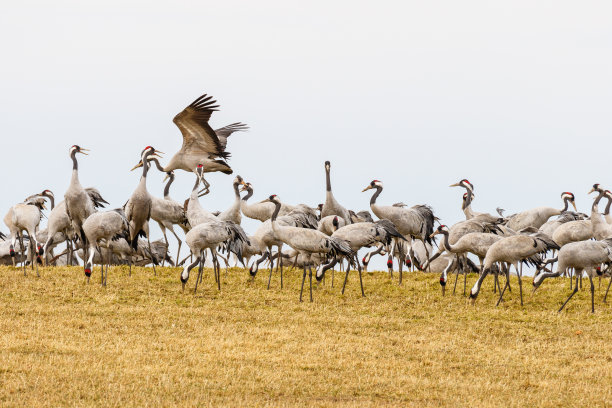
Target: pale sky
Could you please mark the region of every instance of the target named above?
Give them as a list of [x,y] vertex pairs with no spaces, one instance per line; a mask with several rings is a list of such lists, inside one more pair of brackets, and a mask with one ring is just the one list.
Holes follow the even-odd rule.
[[[81,184],[97,187],[114,208],[122,205],[137,185],[140,173],[128,173],[148,144],[167,153],[165,161],[181,146],[181,135],[171,118],[202,93],[213,94],[222,108],[210,118],[214,129],[239,120],[251,126],[250,132],[230,137],[231,167],[255,186],[255,201],[274,193],[287,202],[315,205],[325,199],[323,161],[332,161],[332,183],[337,200],[349,209],[367,210],[370,194],[360,192],[374,177],[385,182],[380,203],[429,204],[446,225],[465,218],[460,209],[462,190],[447,187],[463,177],[475,184],[474,210],[493,212],[498,205],[512,212],[543,205],[561,207],[560,192],[574,191],[579,210],[588,211],[591,200],[585,195],[594,182],[612,187],[609,164],[612,125],[612,4],[607,1],[528,1],[504,2],[480,1],[335,1],[276,1],[170,2],[134,1],[22,1],[3,4],[0,20],[3,56],[0,71],[0,125],[4,174],[0,206],[2,214],[26,196],[50,188],[60,200],[70,180],[69,146],[76,144],[92,149],[91,155],[80,159]],[[233,199],[230,175],[208,175],[212,193],[200,201],[211,210],[228,208]],[[195,177],[179,171],[171,195],[180,202],[187,197]],[[148,190],[161,197],[163,175],[152,170]],[[243,222],[248,233],[253,233],[259,222]],[[154,227],[154,239],[162,234]]]

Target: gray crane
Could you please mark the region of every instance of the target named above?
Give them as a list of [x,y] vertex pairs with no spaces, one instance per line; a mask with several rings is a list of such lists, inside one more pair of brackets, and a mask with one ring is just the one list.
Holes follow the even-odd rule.
[[[246,182],[241,189],[240,192],[247,191],[247,194],[242,198],[240,203],[241,211],[246,217],[264,222],[270,219],[275,208],[273,204],[266,200],[261,201],[253,204],[249,204],[248,201],[253,195],[253,187],[250,182]],[[283,216],[288,214],[295,209],[295,206],[289,205],[285,203],[282,203],[279,216]]]
[[69,150],[69,155],[73,163],[71,180],[68,188],[64,195],[64,199],[66,211],[71,221],[74,230],[86,247],[87,245],[86,237],[82,228],[83,224],[88,217],[95,212],[95,207],[87,192],[80,183],[78,173],[78,162],[76,156],[78,154],[88,155],[89,150],[74,144]]
[[604,239],[606,240],[593,241],[593,240],[568,243],[561,248],[558,255],[558,264],[556,272],[542,273],[535,277],[533,281],[534,291],[540,286],[545,279],[559,276],[570,268],[574,268],[576,272],[576,282],[573,291],[563,304],[559,310],[560,313],[569,301],[578,290],[578,279],[586,269],[590,281],[591,297],[591,310],[594,314],[594,286],[592,278],[593,273],[597,267],[604,263],[610,264],[612,261],[612,239]]
[[271,221],[272,229],[276,238],[288,245],[298,252],[307,257],[303,269],[303,276],[300,294],[300,303],[302,299],[303,288],[306,276],[306,265],[308,265],[309,272],[310,292],[310,300],[312,303],[312,254],[326,254],[334,258],[341,256],[351,259],[355,256],[348,242],[340,239],[328,236],[321,232],[316,230],[283,225],[276,221],[281,208],[281,202],[276,195],[271,195],[268,200],[275,205],[275,210],[272,216]]
[[571,242],[583,241],[593,238],[593,231],[591,219],[586,219],[584,220],[579,220],[569,221],[561,225],[553,232],[552,239],[561,247]]
[[[365,222],[347,225],[339,228],[331,235],[331,237],[348,243],[352,252],[353,258],[348,258],[348,264],[342,290],[342,295],[344,293],[350,270],[351,263],[355,263],[359,274],[360,283],[362,296],[365,296],[362,279],[362,269],[357,256],[357,252],[364,247],[370,247],[377,244],[382,244],[388,247],[394,239],[400,239],[405,241],[406,239],[396,228],[392,222],[386,219],[382,219],[373,223]],[[328,265],[322,267],[317,270],[316,279],[321,282],[325,274],[326,270],[334,266],[338,259],[337,255]]]
[[[503,262],[514,266],[517,273],[519,285],[521,302],[523,306],[522,287],[522,264],[526,262],[535,264],[541,262],[538,255],[544,254],[549,250],[561,248],[549,237],[543,234],[536,233],[532,235],[517,235],[506,237],[492,244],[488,250],[485,257],[481,274],[477,281],[470,291],[470,298],[474,303],[478,295],[483,281],[487,275],[491,270],[494,263]],[[510,268],[506,268],[506,283],[500,294],[499,303],[502,299],[504,293],[510,282]],[[521,269],[519,272],[519,262],[521,265]]]
[[601,240],[606,239],[612,237],[612,224],[608,224],[603,215],[599,213],[599,209],[598,206],[600,201],[606,194],[606,190],[602,189],[599,184],[594,184],[592,188],[589,193],[597,192],[598,194],[594,201],[592,205],[590,218],[591,222],[593,237],[597,240]]
[[608,224],[612,224],[612,216],[610,213],[610,211],[612,203],[612,193],[608,190],[606,190],[606,197],[608,200],[608,202],[603,213],[604,217],[608,223]]
[[[272,257],[272,247],[276,246],[278,249],[278,253],[282,253],[283,241],[276,237],[272,228],[272,224],[271,220],[267,220],[259,226],[253,235],[253,244],[259,248],[262,255],[259,259],[250,266],[249,273],[254,278],[258,271],[259,265],[266,260],[270,259],[270,272],[268,282],[268,289],[270,288],[271,278],[273,272],[274,260]],[[310,211],[304,212],[297,208],[286,215],[277,216],[276,224],[300,228],[314,229],[317,227],[316,216]],[[283,287],[283,263],[280,257],[277,263],[277,273],[280,269],[280,276],[281,290]],[[273,204],[268,201],[267,204]],[[281,203],[281,212],[283,207]]]
[[351,217],[347,209],[337,202],[333,194],[331,185],[330,176],[330,170],[331,166],[329,161],[325,161],[326,187],[326,199],[324,204],[321,210],[321,218],[331,215],[337,215],[344,219],[346,225],[351,224],[352,222]]
[[183,230],[185,234],[189,231],[189,228],[184,206],[170,197],[170,188],[175,178],[174,172],[168,172],[166,177],[167,182],[164,188],[164,193],[163,198],[152,197],[151,218],[157,222],[162,232],[166,245],[169,245],[166,230],[170,231],[176,239],[178,244],[177,255],[177,263],[179,259],[182,242],[174,229],[174,225],[178,225]]
[[539,228],[545,223],[547,222],[550,217],[561,214],[567,211],[570,203],[576,211],[575,198],[573,193],[569,192],[564,192],[560,195],[565,207],[558,209],[550,207],[539,207],[523,211],[517,214],[508,217],[507,227],[517,231],[530,227]]
[[[200,164],[195,167],[196,180],[189,199],[185,203],[185,213],[190,227],[192,228],[201,223],[216,219],[216,216],[202,207],[199,201],[199,197],[208,193],[208,184],[203,177],[204,171],[204,165]],[[204,182],[204,192],[200,194],[198,190],[200,182]]]
[[224,221],[230,221],[236,224],[240,225],[242,220],[241,209],[241,199],[240,195],[239,186],[244,184],[243,178],[238,174],[234,179],[232,185],[234,191],[235,199],[232,205],[227,209],[219,214],[218,218]]
[[[25,202],[17,204],[11,207],[4,218],[4,221],[10,231],[11,237],[10,254],[14,260],[15,250],[14,250],[17,239],[19,239],[22,257],[25,253],[25,248],[23,242],[23,231],[27,231],[30,251],[31,254],[36,254],[38,260],[43,254],[42,245],[37,242],[36,237],[41,219],[43,215],[42,211],[46,209],[45,202],[46,199],[50,197],[45,189],[42,194],[28,197]],[[37,276],[40,276],[38,270],[38,262],[32,262],[32,269],[36,263],[36,270]],[[23,271],[25,277],[26,273],[25,262],[22,262]]]
[[[424,243],[432,243],[431,235],[433,231],[434,222],[436,219],[431,208],[426,205],[418,205],[408,208],[392,206],[385,206],[377,205],[376,201],[383,189],[383,185],[381,181],[377,180],[373,180],[362,192],[372,189],[377,190],[372,196],[370,202],[370,207],[373,213],[380,219],[387,219],[391,221],[402,235],[422,241]],[[396,241],[396,245],[399,245],[401,262],[399,268],[399,283],[401,286],[402,280],[402,276],[403,260],[405,256],[402,243]]]
[[168,165],[164,167],[164,173],[178,169],[189,172],[193,172],[197,165],[202,164],[205,172],[220,172],[231,175],[232,170],[226,161],[231,155],[226,150],[228,136],[235,132],[249,130],[248,126],[239,122],[231,124],[216,130],[212,129],[208,122],[213,112],[218,110],[219,106],[212,96],[204,94],[198,98],[174,117],[173,121],[182,133],[183,141],[181,148],[171,159]]
[[[154,156],[161,157],[155,149],[151,146],[147,146],[141,154],[141,160],[144,165],[142,175],[138,185],[125,205],[125,212],[129,225],[129,239],[132,246],[136,251],[138,244],[138,237],[144,234],[149,244],[149,251],[151,251],[149,224],[152,207],[152,197],[148,192],[146,183],[148,170],[150,166],[148,159],[149,156]],[[153,265],[154,273],[156,275],[155,265]]]
[[369,211],[365,210],[360,211],[356,213],[352,210],[348,210],[351,219],[351,223],[368,222],[374,222],[374,221]]
[[[484,259],[489,248],[495,243],[503,239],[503,237],[491,233],[477,232],[468,233],[462,236],[452,245],[449,240],[450,230],[446,225],[440,225],[432,235],[432,237],[438,234],[443,234],[442,245],[446,251],[456,254],[458,259],[462,259],[467,264],[467,253],[472,253],[478,257],[480,264],[480,269],[482,272]],[[446,268],[440,278],[440,283],[443,289],[443,294],[446,284],[447,272]],[[465,295],[467,271],[464,271],[464,297]]]
[[[61,200],[50,212],[47,225],[48,233],[43,249],[44,253],[46,254],[48,248],[57,244],[58,233],[63,234],[68,250],[68,262],[71,264],[73,258],[72,254],[73,250],[72,240],[76,234],[66,208],[66,204],[65,200]],[[103,199],[99,191],[93,187],[85,188],[85,190],[95,209],[102,208],[109,203]]]
[[194,293],[196,293],[198,284],[201,279],[205,260],[205,251],[209,250],[212,255],[213,267],[219,291],[220,289],[220,281],[219,264],[216,250],[219,246],[223,246],[227,251],[235,254],[240,259],[242,259],[242,249],[244,244],[249,242],[248,238],[240,226],[232,222],[215,219],[211,219],[193,227],[187,234],[185,240],[196,260],[193,263],[185,265],[180,277],[183,290],[189,278],[190,272],[194,267],[199,265],[199,270],[194,289]]
[[343,227],[347,225],[343,218],[336,215],[327,215],[329,216],[322,217],[319,221],[316,229],[330,236],[339,228]]
[[111,252],[110,247],[113,240],[122,237],[131,239],[130,222],[125,212],[121,208],[109,211],[101,212],[97,212],[89,216],[85,221],[83,225],[83,230],[87,239],[89,247],[87,260],[85,263],[84,272],[88,282],[92,272],[94,257],[96,250],[102,255],[100,248],[102,244],[108,249],[108,256],[105,263],[101,258],[101,285],[106,287],[108,274],[108,268],[111,262]]

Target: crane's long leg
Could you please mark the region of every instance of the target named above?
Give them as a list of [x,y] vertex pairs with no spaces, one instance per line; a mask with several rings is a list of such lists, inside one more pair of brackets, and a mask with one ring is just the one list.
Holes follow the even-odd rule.
[[[166,246],[169,248],[169,244],[166,233],[166,229],[164,225],[163,227],[163,224],[158,222],[158,226],[159,225],[163,235]],[[162,260],[161,267],[164,267],[165,261],[165,256]]]
[[349,273],[350,271],[350,267],[351,267],[350,263],[347,263],[345,279],[343,284],[342,291],[341,293],[344,294],[346,285],[348,278]]
[[463,295],[465,298],[466,294],[467,276],[468,271],[467,268],[467,257],[464,255],[462,259],[463,259],[465,267],[464,269],[463,267],[464,278],[464,282]]
[[577,293],[578,289],[578,277],[576,274],[576,280],[575,284],[574,289],[570,295],[558,311],[559,314],[564,308],[571,298]]
[[456,273],[456,278],[454,283],[453,294],[454,295],[455,295],[457,283],[458,281],[459,272],[463,270],[463,266],[460,258],[459,255],[456,255],[457,264]]
[[508,289],[510,285],[509,283],[510,281],[510,268],[508,267],[509,268],[505,268],[506,278],[506,283],[503,289],[500,294],[500,296],[496,304],[497,307],[503,299],[503,296],[507,287]]
[[19,234],[19,238],[20,244],[22,264],[24,275],[25,277],[26,275],[26,269],[25,262],[26,264],[25,254],[25,250],[23,242],[23,238],[22,234]]
[[218,290],[221,290],[221,286],[220,269],[220,264],[217,257],[216,251],[214,251],[212,252],[213,258],[213,264],[214,268],[216,265],[217,282]]
[[313,302],[312,285],[312,270],[310,262],[308,266],[309,268],[309,276],[310,294],[310,302]]
[[154,270],[154,274],[156,277],[156,269],[155,264],[154,257],[151,246],[150,238],[150,234],[148,232],[147,235],[147,239],[149,248],[149,252],[151,256],[152,260],[152,265]]
[[282,248],[282,244],[277,246],[278,250],[279,258],[278,263],[280,267],[280,276],[281,290],[282,290],[284,285],[283,280],[283,265]]
[[300,293],[300,302],[302,302],[303,287],[305,282],[306,274],[306,266],[304,263],[303,268],[303,276]]
[[583,273],[581,272],[579,277],[580,289],[582,289],[582,277]]
[[399,248],[399,258],[398,256],[399,264],[399,285],[401,285],[403,280],[403,265],[404,261],[403,250],[403,244],[398,241],[397,245]]
[[68,256],[67,265],[69,266],[73,266],[72,263],[72,240],[67,238],[66,240],[66,244],[68,251]]
[[365,297],[365,294],[362,279],[362,269],[360,263],[359,265],[359,260],[356,254],[355,256],[355,260],[356,262],[359,275],[360,285],[361,289],[362,297]]
[[[273,257],[271,256],[269,256],[270,263],[270,267],[269,278],[267,287],[268,291],[270,289],[271,279],[274,268],[274,264]],[[271,251],[271,247],[270,250]],[[271,254],[271,252],[269,253]]]
[[[520,298],[521,306],[523,306],[523,301],[522,282],[522,276],[523,264],[521,261],[520,266],[520,273],[518,269],[517,268],[517,273],[519,286]],[[515,264],[515,268],[516,270],[516,266]]]
[[612,284],[612,274],[611,274],[608,286],[607,287],[605,295],[603,299],[603,302],[606,303],[607,296],[610,289],[610,287]]
[[194,294],[196,294],[199,281],[201,280],[201,277],[203,273],[204,258],[203,251],[204,253],[203,249],[200,253],[200,254],[194,263],[194,265],[197,261],[199,264],[198,275],[196,279],[195,287],[194,288]]
[[590,284],[591,294],[591,309],[592,313],[595,313],[594,306],[594,286],[592,278],[590,274],[589,275]]

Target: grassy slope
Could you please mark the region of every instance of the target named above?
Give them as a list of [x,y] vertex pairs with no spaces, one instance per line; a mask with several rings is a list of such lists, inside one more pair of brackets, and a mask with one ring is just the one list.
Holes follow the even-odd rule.
[[[326,287],[315,290],[315,303],[297,303],[300,273],[290,272],[282,292],[276,277],[271,290],[264,289],[268,278],[262,270],[254,282],[248,282],[247,273],[237,269],[224,278],[221,293],[214,287],[212,274],[208,270],[196,297],[192,291],[181,293],[177,269],[166,268],[155,278],[150,269],[138,269],[128,278],[126,269],[112,268],[106,290],[93,281],[85,286],[81,268],[43,269],[41,279],[31,273],[26,277],[10,267],[0,267],[0,406],[103,405],[107,406],[180,405],[306,405],[441,405],[512,406],[531,404],[540,406],[612,404],[612,307],[601,303],[602,291],[596,292],[596,315],[589,314],[587,289],[578,293],[562,315],[555,312],[569,291],[567,280],[548,281],[531,297],[530,283],[526,283],[526,306],[520,309],[516,281],[506,302],[496,309],[489,279],[474,307],[462,295],[441,297],[437,276],[419,273],[407,274],[401,288],[384,273],[365,274],[366,299],[359,297],[356,275],[350,278],[346,296],[340,296],[338,287],[331,289],[329,275]],[[188,285],[193,289],[194,275]],[[468,286],[476,280],[469,276]]]

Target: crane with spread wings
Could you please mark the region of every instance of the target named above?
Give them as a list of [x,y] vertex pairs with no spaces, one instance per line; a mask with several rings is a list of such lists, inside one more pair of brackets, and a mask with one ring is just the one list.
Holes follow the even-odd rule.
[[[168,172],[179,169],[193,173],[199,164],[203,165],[205,172],[220,172],[231,175],[233,171],[226,161],[230,157],[230,153],[226,151],[228,137],[235,132],[249,130],[248,126],[239,121],[215,130],[208,123],[213,112],[218,110],[219,106],[212,96],[205,94],[198,98],[174,117],[173,121],[181,131],[183,138],[183,143],[180,150],[174,155],[166,166],[158,170]],[[140,162],[137,167],[143,166]]]

